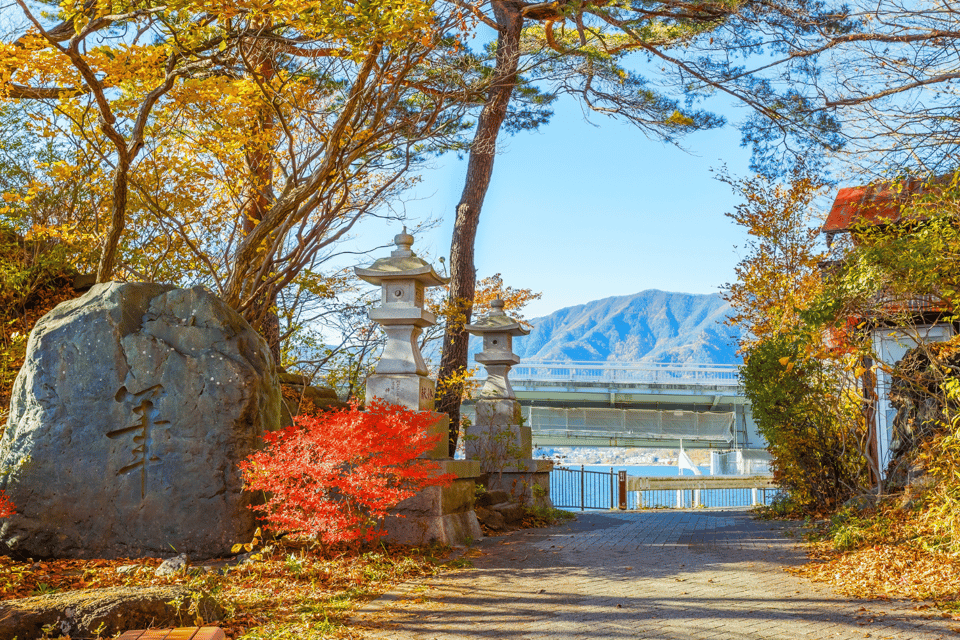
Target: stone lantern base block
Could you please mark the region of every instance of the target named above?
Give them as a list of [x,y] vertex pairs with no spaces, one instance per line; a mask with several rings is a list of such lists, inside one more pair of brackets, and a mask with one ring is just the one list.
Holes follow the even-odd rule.
[[475,406],[476,423],[468,428],[464,444],[467,458],[480,460],[484,472],[496,469],[502,469],[516,460],[528,459],[532,457],[532,443],[531,428],[520,425],[521,411],[519,401],[507,399],[480,399]]
[[512,467],[506,467],[505,470],[485,473],[487,491],[505,491],[517,502],[539,508],[553,508],[553,503],[550,494],[550,474],[554,465],[553,461],[538,459],[518,460]]
[[513,424],[503,424],[501,425],[472,425],[465,430],[464,446],[466,459],[480,460],[482,472],[486,472],[513,467],[519,461],[532,458],[532,432],[530,427]]
[[379,398],[389,403],[403,406],[416,411],[433,411],[435,396],[435,382],[431,379],[424,376],[405,374],[373,374],[366,379],[366,400],[368,404],[373,398]]
[[519,425],[521,420],[521,406],[517,400],[501,398],[493,399],[484,398],[476,402],[475,409],[476,426],[503,425]]
[[396,506],[394,514],[385,519],[386,541],[421,546],[434,542],[454,546],[463,546],[482,539],[482,531],[473,509],[476,481],[480,474],[479,462],[455,459],[438,460],[441,466],[440,472],[453,474],[457,476],[453,483],[444,487],[429,487]]

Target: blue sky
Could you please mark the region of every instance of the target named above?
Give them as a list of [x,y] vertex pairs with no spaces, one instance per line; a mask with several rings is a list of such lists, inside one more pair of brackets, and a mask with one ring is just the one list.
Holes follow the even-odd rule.
[[[481,217],[476,243],[476,262],[479,278],[501,272],[506,284],[542,292],[543,298],[530,304],[524,314],[528,318],[545,315],[557,309],[615,295],[626,295],[649,289],[713,294],[734,278],[733,269],[739,258],[734,246],[741,245],[745,234],[724,215],[738,203],[728,186],[716,180],[710,170],[726,164],[733,176],[748,175],[749,151],[740,147],[739,132],[734,128],[699,133],[682,140],[687,152],[648,138],[637,129],[600,116],[592,116],[593,125],[585,121],[579,105],[569,100],[558,103],[553,120],[539,131],[504,138]],[[437,267],[438,256],[448,256],[454,210],[463,186],[467,162],[451,155],[435,162],[435,168],[424,173],[422,182],[404,205],[411,222],[436,217],[441,224],[417,236],[414,251],[429,256]],[[735,110],[727,115],[734,121],[743,115]],[[383,229],[388,239],[400,229]],[[384,228],[367,226],[364,235]]]

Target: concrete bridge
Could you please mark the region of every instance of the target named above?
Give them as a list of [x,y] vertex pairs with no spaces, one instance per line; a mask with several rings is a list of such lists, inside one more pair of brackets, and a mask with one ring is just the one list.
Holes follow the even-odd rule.
[[736,365],[657,363],[568,362],[524,362],[512,368],[510,379],[528,426],[532,429],[534,446],[647,447],[677,448],[682,440],[684,448],[765,448],[765,443],[757,432],[748,404],[740,389]]

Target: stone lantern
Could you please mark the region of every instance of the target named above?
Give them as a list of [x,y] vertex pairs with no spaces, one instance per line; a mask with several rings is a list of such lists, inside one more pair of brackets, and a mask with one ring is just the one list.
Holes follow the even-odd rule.
[[435,460],[439,473],[450,474],[455,478],[449,485],[428,487],[398,504],[384,522],[388,541],[422,546],[434,541],[450,545],[462,545],[483,538],[473,507],[476,479],[480,474],[480,464],[472,460],[454,460],[449,457],[449,415],[434,412],[435,381],[427,376],[428,371],[419,349],[418,338],[424,328],[436,324],[435,316],[423,308],[426,288],[448,282],[436,273],[430,264],[415,255],[411,249],[414,239],[405,229],[393,239],[397,247],[388,258],[379,259],[367,268],[355,268],[356,275],[365,281],[381,287],[382,304],[370,311],[369,317],[382,326],[388,338],[374,373],[366,380],[366,401],[368,405],[376,398],[417,411],[431,413],[432,419],[426,431],[436,436],[436,445],[419,457]]
[[491,303],[491,310],[487,317],[476,323],[465,326],[468,332],[483,338],[483,350],[475,355],[475,360],[484,365],[487,372],[487,379],[481,391],[481,397],[485,399],[497,398],[515,400],[515,395],[509,382],[508,375],[512,366],[519,363],[520,359],[512,350],[512,340],[514,336],[529,335],[529,330],[523,328],[520,323],[505,314],[503,301],[498,298]]
[[481,470],[487,477],[486,485],[489,491],[506,491],[519,501],[540,506],[552,506],[549,495],[549,474],[553,466],[552,461],[532,459],[532,428],[522,425],[521,408],[509,381],[509,370],[521,360],[513,353],[512,338],[530,333],[515,320],[504,313],[502,300],[498,298],[492,304],[490,313],[480,321],[466,326],[468,333],[483,337],[483,350],[475,355],[475,360],[485,366],[487,378],[476,403],[475,424],[468,427],[465,439],[466,458],[480,461]]
[[414,239],[405,229],[393,239],[397,247],[389,257],[380,259],[367,268],[355,268],[356,275],[363,280],[381,287],[381,305],[371,310],[368,317],[382,326],[387,336],[387,341],[374,373],[367,381],[367,400],[377,397],[415,410],[432,411],[434,407],[435,382],[427,376],[427,368],[419,348],[418,339],[423,329],[436,323],[435,315],[424,309],[424,292],[427,287],[443,285],[449,280],[438,275],[431,265],[414,254],[411,249]]

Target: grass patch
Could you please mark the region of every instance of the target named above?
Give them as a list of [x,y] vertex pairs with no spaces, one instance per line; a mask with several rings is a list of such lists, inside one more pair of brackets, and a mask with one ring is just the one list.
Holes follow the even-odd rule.
[[523,522],[523,528],[540,528],[555,525],[570,520],[575,520],[576,517],[574,513],[551,507],[527,507]]

